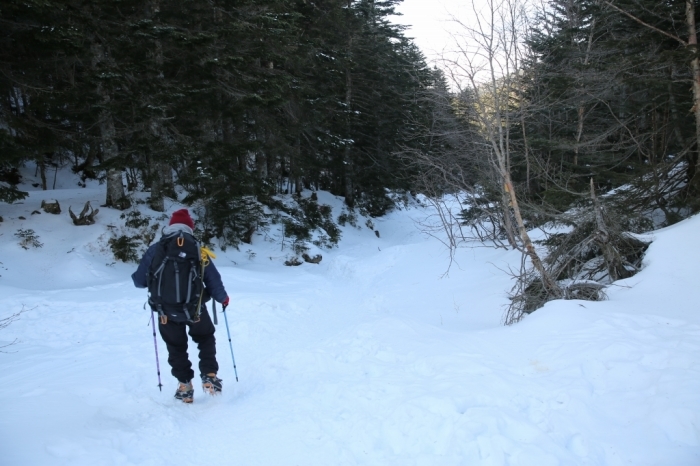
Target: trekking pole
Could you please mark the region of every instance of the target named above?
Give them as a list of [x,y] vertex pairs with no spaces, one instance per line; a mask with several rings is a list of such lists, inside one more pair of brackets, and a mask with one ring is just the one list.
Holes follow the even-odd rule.
[[159,384],[158,385],[160,391],[162,392],[162,386],[160,370],[159,363],[159,359],[157,345],[156,334],[155,330],[154,313],[155,312],[151,311],[151,322],[153,329],[154,344],[155,350],[157,368],[158,380]]
[[226,313],[225,313],[227,306],[224,305],[223,308],[222,312],[224,316],[227,330],[228,338],[229,343],[232,357],[233,364],[235,376],[236,376],[236,380],[238,383],[238,378],[236,366],[235,359],[233,352],[231,339],[227,318]]
[[217,313],[216,306],[216,300],[213,300],[212,298],[213,314],[213,321],[215,325],[218,325]]

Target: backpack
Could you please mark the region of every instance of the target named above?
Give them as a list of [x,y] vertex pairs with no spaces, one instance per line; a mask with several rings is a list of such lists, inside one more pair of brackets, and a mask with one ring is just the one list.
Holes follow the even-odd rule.
[[159,240],[153,259],[149,267],[147,282],[149,294],[149,303],[153,309],[159,313],[162,321],[171,320],[175,322],[198,322],[204,293],[203,276],[203,267],[200,248],[196,240],[190,233],[178,232],[171,235],[165,236]]

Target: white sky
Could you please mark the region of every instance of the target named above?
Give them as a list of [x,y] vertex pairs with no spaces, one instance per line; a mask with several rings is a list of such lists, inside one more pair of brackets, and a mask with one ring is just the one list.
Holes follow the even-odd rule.
[[[403,16],[392,17],[394,23],[412,26],[406,32],[406,36],[413,37],[415,42],[427,57],[429,62],[442,52],[453,48],[453,41],[450,33],[458,32],[459,28],[452,19],[453,16],[464,22],[469,22],[469,17],[473,16],[472,2],[468,0],[405,0],[396,8]],[[484,0],[476,0],[477,5]]]
[[[499,20],[490,18],[490,6],[498,11],[503,5],[493,0],[404,0],[395,10],[403,15],[392,17],[392,22],[409,26],[405,34],[412,38],[425,55],[428,64],[443,69],[451,83],[458,88],[471,85],[465,75],[465,69],[475,72],[477,80],[483,78],[482,71],[488,69],[487,63],[480,46],[479,33],[467,30],[484,28],[488,30],[490,22]],[[506,71],[498,68],[503,64],[495,63],[495,74],[501,74]],[[527,0],[517,2],[520,6],[527,5]],[[478,14],[480,21],[475,21]],[[500,56],[496,50],[496,57]]]

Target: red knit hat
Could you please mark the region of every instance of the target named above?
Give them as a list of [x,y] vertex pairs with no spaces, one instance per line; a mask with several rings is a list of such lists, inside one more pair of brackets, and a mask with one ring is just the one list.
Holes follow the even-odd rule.
[[174,212],[170,220],[169,225],[178,224],[183,224],[188,226],[194,230],[194,223],[187,209],[181,209]]

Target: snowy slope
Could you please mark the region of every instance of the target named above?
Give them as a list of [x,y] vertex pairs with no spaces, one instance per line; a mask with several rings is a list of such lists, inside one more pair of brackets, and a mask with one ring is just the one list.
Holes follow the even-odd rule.
[[[489,465],[700,465],[700,292],[696,285],[700,251],[695,238],[700,218],[694,218],[654,234],[643,272],[610,288],[608,302],[553,302],[511,328],[500,325],[511,279],[500,270],[519,262],[518,254],[490,248],[463,249],[447,275],[448,254],[438,240],[421,234],[414,223],[430,213],[420,205],[374,220],[379,238],[369,228],[345,227],[340,247],[326,252],[320,265],[281,266],[288,251],[258,235],[250,248],[220,252],[216,262],[233,303],[227,312],[240,382],[235,381],[223,316],[219,313],[218,350],[225,393],[217,398],[205,397],[197,386],[193,406],[174,402],[175,379],[169,375],[164,344],[158,341],[164,391],[158,392],[153,336],[143,290],[134,289],[130,279],[134,264],[113,263],[99,239],[109,223],[118,224],[119,212],[101,209],[96,226],[73,227],[66,212],[69,204],[77,211],[88,199],[97,207],[105,195],[99,185],[75,190],[65,181],[63,189],[33,192],[22,204],[0,206],[0,319],[25,308],[19,319],[0,332],[0,345],[19,340],[0,354],[0,465]],[[24,251],[13,234],[20,228],[33,228],[45,246]],[[43,199],[59,199],[63,215],[31,215]],[[341,212],[340,200],[321,192],[319,198]]]

